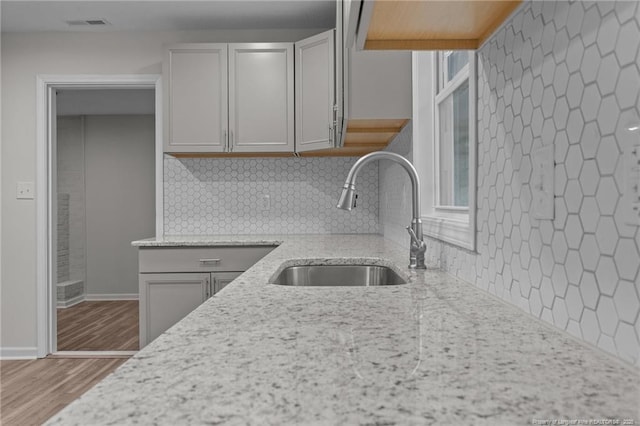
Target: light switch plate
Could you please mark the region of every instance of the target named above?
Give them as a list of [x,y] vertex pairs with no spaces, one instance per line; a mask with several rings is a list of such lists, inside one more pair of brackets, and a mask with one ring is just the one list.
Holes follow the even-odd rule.
[[16,193],[16,199],[34,199],[35,194],[34,183],[32,182],[17,182]]
[[553,219],[554,217],[554,158],[554,147],[551,145],[540,148],[532,153],[532,158],[533,168],[531,185],[532,193],[532,205],[533,217],[539,219]]

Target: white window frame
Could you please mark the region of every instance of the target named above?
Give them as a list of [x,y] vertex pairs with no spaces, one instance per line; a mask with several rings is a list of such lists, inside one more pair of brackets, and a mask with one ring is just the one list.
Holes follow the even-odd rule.
[[[423,230],[426,235],[469,250],[476,251],[476,185],[477,165],[476,161],[477,119],[476,111],[477,99],[476,57],[475,52],[470,52],[468,71],[459,73],[447,89],[438,94],[438,57],[437,52],[414,51],[413,56],[413,137],[414,164],[421,180],[421,203]],[[468,74],[470,99],[469,112],[469,199],[468,207],[439,206],[438,141],[439,134],[437,108],[438,101],[447,97],[465,80]]]

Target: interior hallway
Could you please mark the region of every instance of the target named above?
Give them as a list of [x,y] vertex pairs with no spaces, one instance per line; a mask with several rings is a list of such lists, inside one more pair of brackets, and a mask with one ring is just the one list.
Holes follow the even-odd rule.
[[71,307],[57,310],[57,336],[58,342],[57,351],[137,351],[139,347],[139,317],[138,300],[125,300],[123,301],[85,301]]

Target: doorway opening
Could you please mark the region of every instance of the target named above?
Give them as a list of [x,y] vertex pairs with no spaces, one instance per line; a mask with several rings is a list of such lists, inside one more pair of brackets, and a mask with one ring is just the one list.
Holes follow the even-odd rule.
[[38,356],[75,357],[111,357],[130,356],[138,350],[138,309],[137,252],[129,243],[134,240],[162,234],[162,160],[160,84],[160,76],[65,76],[60,78],[43,76],[39,80],[39,104],[44,104],[44,120],[38,120],[38,129],[46,122],[42,140],[44,147],[43,188],[47,188],[44,201],[46,209],[43,220],[38,222],[38,248],[44,258],[38,257]]

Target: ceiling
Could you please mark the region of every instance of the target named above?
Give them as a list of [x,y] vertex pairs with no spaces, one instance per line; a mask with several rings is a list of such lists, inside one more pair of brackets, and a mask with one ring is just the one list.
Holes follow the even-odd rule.
[[[1,32],[66,31],[131,31],[176,30],[249,29],[278,29],[331,28],[335,26],[335,0],[234,0],[168,1],[123,1],[119,0],[97,1],[55,1],[3,0],[0,3],[1,13]],[[84,25],[70,26],[67,21],[89,20],[104,19],[110,24],[102,26]]]

